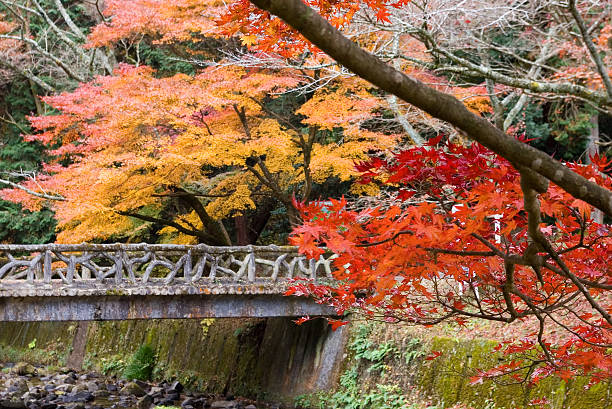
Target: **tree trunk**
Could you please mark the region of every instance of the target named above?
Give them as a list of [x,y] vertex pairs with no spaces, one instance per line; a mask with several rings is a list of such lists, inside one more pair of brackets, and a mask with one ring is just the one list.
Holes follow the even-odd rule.
[[[599,115],[596,113],[592,116],[590,121],[592,125],[591,131],[589,135],[585,152],[586,157],[585,159],[585,163],[590,164],[591,162],[591,157],[599,153]],[[591,218],[594,222],[602,224],[604,220],[604,216],[603,212],[598,209],[594,209],[591,214]]]
[[248,229],[247,222],[247,217],[243,214],[244,215],[234,216],[234,222],[236,233],[236,245],[241,246],[252,244],[249,239]]
[[277,201],[271,198],[265,198],[262,202],[258,204],[257,209],[255,212],[248,225],[248,231],[247,231],[249,243],[251,244],[255,244],[259,238],[265,227],[270,219],[271,213],[277,206]]
[[181,188],[173,187],[174,192],[178,192],[184,194],[179,198],[182,200],[197,213],[207,233],[217,238],[217,242],[208,244],[224,246],[231,246],[232,244],[228,233],[220,220],[216,220],[210,216],[198,198]]

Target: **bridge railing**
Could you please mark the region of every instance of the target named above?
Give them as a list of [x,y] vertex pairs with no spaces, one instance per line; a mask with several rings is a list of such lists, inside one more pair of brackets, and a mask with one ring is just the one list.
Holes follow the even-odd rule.
[[331,262],[334,255],[323,255],[317,260],[308,259],[291,246],[252,246],[218,247],[202,245],[136,244],[47,244],[43,245],[0,245],[0,283],[19,281],[32,284],[58,282],[68,285],[78,282],[95,280],[102,281],[114,280],[118,283],[144,284],[150,281],[161,281],[165,284],[180,283],[194,283],[221,279],[232,282],[255,282],[262,279],[275,281],[281,279],[304,278],[331,278]]

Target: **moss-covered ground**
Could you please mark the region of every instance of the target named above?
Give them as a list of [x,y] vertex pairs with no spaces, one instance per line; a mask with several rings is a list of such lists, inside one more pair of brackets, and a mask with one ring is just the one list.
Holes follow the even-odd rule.
[[[470,384],[470,377],[478,369],[486,369],[507,358],[493,349],[499,342],[478,338],[466,339],[448,336],[431,336],[433,331],[416,331],[395,324],[353,324],[342,375],[335,391],[303,395],[295,401],[298,406],[306,408],[392,409],[423,408],[447,408],[452,407],[484,409],[536,408],[529,403],[536,398],[546,398],[549,403],[541,407],[547,409],[571,409],[612,408],[612,384],[604,382],[587,388],[587,378],[575,378],[568,382],[550,377],[532,387],[522,384],[500,385],[488,380],[478,384]],[[440,354],[436,359],[428,359],[434,350]]]

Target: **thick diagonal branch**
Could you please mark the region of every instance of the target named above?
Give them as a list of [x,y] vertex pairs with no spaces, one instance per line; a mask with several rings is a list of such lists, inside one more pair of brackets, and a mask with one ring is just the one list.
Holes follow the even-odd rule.
[[196,212],[205,229],[214,239],[209,243],[216,245],[222,245],[231,246],[232,244],[228,233],[220,220],[216,220],[210,216],[199,199],[182,188],[174,187],[172,191],[183,194],[178,198],[183,201]]
[[462,130],[472,139],[478,142],[510,161],[513,165],[526,167],[554,182],[573,196],[598,208],[608,215],[612,217],[612,192],[601,186],[579,175],[545,153],[515,139],[507,135],[483,118],[474,114],[460,101],[454,97],[429,87],[397,70],[363,49],[344,36],[327,21],[300,0],[251,0],[252,3],[280,17],[309,40],[337,61],[366,80],[437,118],[448,122]]
[[116,213],[123,216],[131,217],[139,219],[144,221],[161,224],[175,228],[178,231],[182,233],[187,235],[196,237],[205,243],[212,244],[216,244],[217,240],[211,235],[203,231],[199,230],[190,229],[185,227],[180,224],[170,220],[159,218],[141,214],[135,212],[121,211],[117,211]]

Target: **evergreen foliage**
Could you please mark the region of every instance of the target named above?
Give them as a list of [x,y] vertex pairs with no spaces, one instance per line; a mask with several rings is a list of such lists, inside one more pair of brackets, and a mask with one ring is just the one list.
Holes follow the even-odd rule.
[[[25,142],[22,135],[31,131],[26,116],[32,113],[36,109],[33,97],[27,82],[17,79],[6,87],[4,96],[0,96],[0,105],[13,123],[0,123],[0,179],[20,180],[11,174],[32,172],[37,170],[44,157],[44,146],[37,142]],[[19,244],[45,243],[54,241],[56,224],[52,210],[44,209],[37,212],[33,212],[23,209],[21,205],[0,199],[0,242]]]
[[150,345],[144,344],[137,350],[130,360],[130,361],[124,371],[123,376],[129,380],[139,380],[146,381],[151,379],[156,362],[156,353]]

